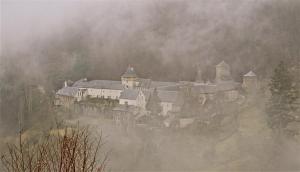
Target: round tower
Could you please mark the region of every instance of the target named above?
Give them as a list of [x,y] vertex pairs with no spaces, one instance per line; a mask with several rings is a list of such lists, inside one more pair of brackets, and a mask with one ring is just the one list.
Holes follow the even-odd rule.
[[126,88],[133,88],[137,85],[136,84],[138,78],[133,67],[129,66],[126,71],[121,77],[122,86],[123,84],[125,87]]
[[253,71],[249,71],[248,73],[243,76],[243,82],[242,86],[247,93],[251,93],[257,90],[258,86],[257,76],[256,75]]
[[216,82],[225,81],[231,80],[230,67],[228,64],[223,61],[217,65],[216,66]]

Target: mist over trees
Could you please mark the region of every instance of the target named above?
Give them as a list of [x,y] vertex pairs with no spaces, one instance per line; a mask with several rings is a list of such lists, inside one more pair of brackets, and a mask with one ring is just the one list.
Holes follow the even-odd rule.
[[26,53],[14,53],[6,51],[4,42],[2,57],[9,59],[14,59],[10,56],[15,56],[16,60],[27,59],[20,63],[22,69],[31,71],[30,75],[35,75],[46,82],[45,85],[51,85],[55,88],[61,87],[61,81],[68,79],[75,80],[85,76],[89,78],[118,79],[120,75],[129,64],[133,65],[142,77],[148,77],[159,80],[193,80],[196,74],[195,63],[199,63],[203,69],[204,77],[213,80],[214,76],[213,66],[223,59],[231,63],[233,76],[239,80],[241,75],[251,69],[263,76],[269,76],[274,66],[283,58],[292,65],[299,60],[299,19],[299,1],[295,0],[285,1],[274,0],[270,1],[236,1],[232,0],[225,3],[217,3],[205,1],[194,2],[174,1],[135,3],[116,5],[116,3],[95,3],[95,7],[90,7],[85,10],[76,18],[76,22],[71,23],[44,39],[33,38]]
[[[5,133],[17,133],[19,118],[21,114],[25,130],[34,124],[46,129],[50,126],[56,113],[52,103],[55,92],[63,86],[63,82],[67,80],[75,81],[82,78],[93,79],[119,80],[129,64],[134,67],[139,77],[162,81],[195,81],[197,73],[197,65],[201,70],[203,81],[215,81],[215,65],[223,60],[230,65],[233,79],[240,82],[244,74],[251,70],[255,72],[261,82],[266,95],[271,87],[269,116],[270,128],[279,127],[276,117],[287,114],[292,110],[279,102],[276,96],[286,96],[291,89],[300,89],[300,0],[263,0],[259,1],[249,0],[207,1],[209,0],[189,1],[182,0],[126,1],[119,0],[111,1],[91,1],[86,4],[64,0],[50,5],[45,2],[37,2],[32,9],[27,7],[23,12],[23,6],[29,6],[24,3],[16,11],[22,15],[27,10],[32,11],[31,15],[37,16],[45,9],[43,16],[49,16],[26,21],[10,20],[11,13],[7,8],[15,2],[1,1],[1,14],[3,14],[1,26],[0,73],[0,137],[2,128]],[[289,151],[272,154],[277,147],[272,141],[266,139],[268,129],[264,128],[260,136],[237,136],[238,154],[242,156],[247,153],[251,156],[255,157],[254,166],[261,170],[266,164],[270,166],[282,161],[282,168],[287,167],[286,161],[292,159],[294,169],[298,168],[297,161],[299,149],[291,150],[296,146],[287,142],[283,149]],[[191,92],[187,90],[185,103],[182,110],[182,114],[197,114],[203,109],[199,109]],[[232,114],[229,106],[221,107],[215,104],[207,113],[214,111],[214,107],[219,107],[218,111],[229,110],[223,114],[229,114],[238,121],[237,114]],[[157,102],[151,102],[147,106],[155,113],[161,112]],[[258,110],[248,109],[243,115],[250,113],[261,115],[265,113]],[[279,82],[288,85],[282,92],[276,92]],[[183,136],[190,139],[197,146],[191,146],[189,152],[194,152],[194,147],[199,148],[198,142],[188,136]],[[258,152],[252,151],[253,147],[249,144],[256,141],[261,145],[254,149]],[[286,72],[294,79],[277,78]],[[257,99],[258,109],[265,104],[264,99]],[[178,136],[176,145],[183,146],[188,140],[181,141]],[[219,127],[223,119],[215,119],[215,126]],[[279,69],[280,60],[284,62],[285,68]],[[208,128],[207,134],[211,134],[214,128]],[[133,147],[141,147],[147,149],[135,142]],[[205,128],[207,124],[201,124],[194,128],[201,127]],[[174,143],[174,138],[169,137],[169,143]],[[57,25],[53,24],[57,19],[61,22]],[[286,102],[292,101],[288,94]],[[174,153],[179,148],[173,145]],[[214,142],[214,146],[224,146]],[[189,165],[196,162],[184,162]],[[48,4],[51,10],[46,10]],[[24,25],[30,25],[31,30]],[[218,159],[217,154],[212,159]],[[38,27],[39,23],[45,27]],[[283,105],[282,110],[278,104]],[[169,159],[176,157],[170,155]],[[204,164],[212,164],[204,162],[200,162]],[[64,14],[59,17],[58,13]],[[18,38],[23,35],[24,39]],[[266,146],[270,143],[275,145]],[[231,157],[221,154],[225,157]]]
[[297,115],[296,117],[295,113],[298,107],[297,108],[296,102],[299,96],[298,91],[296,87],[297,86],[295,81],[289,72],[284,62],[280,62],[280,64],[275,68],[274,73],[271,80],[270,87],[271,97],[269,101],[268,112],[268,122],[270,126],[276,133],[278,135],[286,134],[286,128],[288,124],[297,120]]

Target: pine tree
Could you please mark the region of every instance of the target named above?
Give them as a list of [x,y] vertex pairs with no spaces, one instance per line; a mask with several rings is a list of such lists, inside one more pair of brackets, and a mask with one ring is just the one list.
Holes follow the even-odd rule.
[[270,87],[271,97],[268,106],[267,110],[268,112],[268,122],[269,126],[274,130],[272,131],[277,131],[279,134],[283,132],[286,127],[290,122],[295,121],[295,117],[294,117],[293,113],[296,109],[295,102],[298,98],[298,94],[295,83],[288,70],[287,66],[281,61],[279,65],[275,68],[269,87]]
[[192,93],[192,85],[188,83],[182,91],[181,95],[184,103],[183,104],[181,110],[181,116],[187,117],[192,116],[194,116],[199,113],[199,104],[198,99],[196,95]]
[[162,110],[161,104],[160,106],[161,101],[158,95],[157,89],[155,88],[146,106],[146,109],[150,111],[152,113],[150,114],[158,115]]

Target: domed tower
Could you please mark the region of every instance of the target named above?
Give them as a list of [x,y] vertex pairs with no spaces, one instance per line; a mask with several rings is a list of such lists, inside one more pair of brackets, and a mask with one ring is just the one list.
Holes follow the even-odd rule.
[[127,88],[133,88],[137,85],[136,84],[138,78],[133,67],[129,66],[126,71],[121,77],[121,79],[122,85],[123,85]]
[[242,86],[245,90],[248,93],[252,93],[256,91],[258,87],[258,83],[256,74],[253,71],[249,71],[248,73],[243,76],[243,82]]
[[230,66],[226,63],[223,61],[217,65],[216,66],[216,82],[227,81],[232,79],[231,77],[230,70]]

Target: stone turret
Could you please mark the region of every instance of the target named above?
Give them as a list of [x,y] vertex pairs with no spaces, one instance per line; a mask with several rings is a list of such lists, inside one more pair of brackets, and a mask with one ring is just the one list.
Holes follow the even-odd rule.
[[223,61],[217,65],[216,66],[216,82],[218,82],[227,81],[232,79],[231,77],[230,70],[230,66],[226,63]]
[[252,71],[249,71],[248,73],[243,76],[243,82],[242,86],[247,93],[252,93],[256,91],[258,87],[258,83],[256,74]]
[[138,77],[137,76],[133,67],[129,66],[128,67],[126,71],[121,77],[122,85],[126,86],[124,87],[127,88],[134,88],[136,85]]

